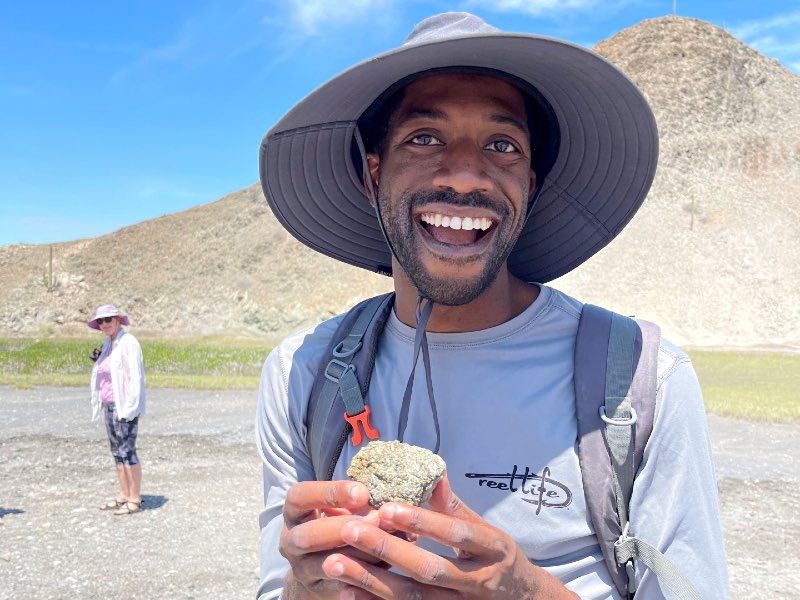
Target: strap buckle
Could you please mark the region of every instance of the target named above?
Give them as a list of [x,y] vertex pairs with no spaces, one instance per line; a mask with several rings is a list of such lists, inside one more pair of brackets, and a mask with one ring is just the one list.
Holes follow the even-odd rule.
[[[330,360],[326,367],[324,375],[330,381],[338,385],[340,380],[347,371],[355,371],[355,367],[352,363],[348,363],[334,358]],[[338,366],[340,371],[337,373],[330,370],[333,365]]]
[[[360,350],[363,344],[359,336],[352,336],[352,335],[338,343],[332,351],[332,355],[338,359],[343,359],[351,357]],[[352,348],[344,350],[345,343],[350,337],[354,337],[358,340],[356,344]]]
[[638,418],[637,414],[634,408],[630,407],[631,416],[627,419],[607,417],[605,407],[604,405],[599,408],[599,416],[606,424],[621,426],[632,426],[637,422]]
[[[370,421],[371,412],[368,405],[364,405],[364,411],[354,415],[349,415],[345,411],[344,418],[351,426],[353,430],[352,442],[353,446],[358,446],[362,443],[364,436],[362,430],[368,439],[375,440],[379,439],[380,435],[378,430],[373,427]],[[358,427],[360,423],[361,428]]]

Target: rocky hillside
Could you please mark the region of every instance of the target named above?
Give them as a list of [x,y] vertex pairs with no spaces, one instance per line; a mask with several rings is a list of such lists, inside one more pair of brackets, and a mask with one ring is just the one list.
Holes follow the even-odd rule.
[[621,67],[639,85],[653,105],[660,131],[661,151],[658,173],[647,201],[620,238],[586,264],[557,283],[567,291],[626,312],[657,320],[672,338],[684,344],[722,347],[739,346],[800,346],[800,98],[800,78],[711,24],[691,19],[668,17],[641,23],[597,45],[596,50]]
[[[800,157],[800,78],[707,22],[669,16],[642,23],[598,44],[596,50],[621,67],[642,89],[654,106],[661,137],[660,167],[647,202],[618,240],[577,270],[553,283],[579,298],[660,322],[671,339],[689,346],[780,348],[800,349]],[[80,332],[95,306],[112,300],[129,312],[137,331],[175,335],[224,334],[276,337],[345,309],[358,298],[389,289],[388,279],[346,266],[308,250],[290,237],[272,217],[257,184],[209,204],[135,225],[102,237],[53,245],[53,279],[49,277],[49,246],[14,245],[0,248],[0,336]]]
[[128,312],[136,331],[168,335],[263,335],[274,339],[298,327],[341,312],[363,296],[389,290],[389,279],[351,268],[313,252],[295,241],[272,216],[258,184],[211,203],[137,224],[102,237],[53,245],[53,284],[48,292],[49,246],[15,245],[0,247],[0,335],[25,335],[54,330],[63,333],[84,333],[97,305],[112,301]]

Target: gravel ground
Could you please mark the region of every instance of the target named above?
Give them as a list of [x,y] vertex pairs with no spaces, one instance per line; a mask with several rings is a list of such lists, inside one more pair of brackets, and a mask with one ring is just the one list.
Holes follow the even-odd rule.
[[[149,390],[149,412],[141,427],[139,449],[143,464],[143,493],[147,509],[138,514],[118,518],[96,508],[116,493],[116,480],[102,424],[89,422],[87,390],[69,388],[20,390],[0,388],[0,600],[133,598],[138,599],[252,599],[257,583],[257,518],[260,502],[260,467],[253,440],[254,392],[204,392],[155,389]],[[710,416],[710,424],[719,481],[733,598],[800,598],[797,542],[800,537],[800,464],[800,425],[761,425]],[[191,418],[202,414],[200,425]]]

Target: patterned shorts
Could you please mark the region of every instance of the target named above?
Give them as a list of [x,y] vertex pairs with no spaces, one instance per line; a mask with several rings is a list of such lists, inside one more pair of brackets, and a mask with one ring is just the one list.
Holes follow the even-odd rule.
[[123,464],[131,466],[139,463],[135,447],[138,430],[138,417],[128,422],[122,422],[116,419],[116,414],[114,404],[105,404],[105,422],[110,444],[111,452],[117,464]]

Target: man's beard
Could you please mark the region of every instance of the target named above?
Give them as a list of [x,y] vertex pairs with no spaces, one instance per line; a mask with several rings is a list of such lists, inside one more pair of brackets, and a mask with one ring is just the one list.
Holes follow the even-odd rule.
[[[410,194],[403,194],[393,202],[380,192],[378,201],[386,235],[397,259],[406,274],[422,295],[436,303],[453,306],[464,305],[476,299],[493,283],[519,237],[524,221],[520,220],[514,230],[509,222],[510,212],[508,207],[479,193],[463,195],[446,191],[423,191]],[[499,224],[493,225],[499,229],[494,232],[495,242],[488,252],[488,256],[482,255],[471,260],[485,260],[484,266],[477,276],[467,279],[461,279],[436,276],[425,268],[411,217],[413,206],[435,202],[493,210],[501,219]],[[470,259],[453,259],[454,270]]]

